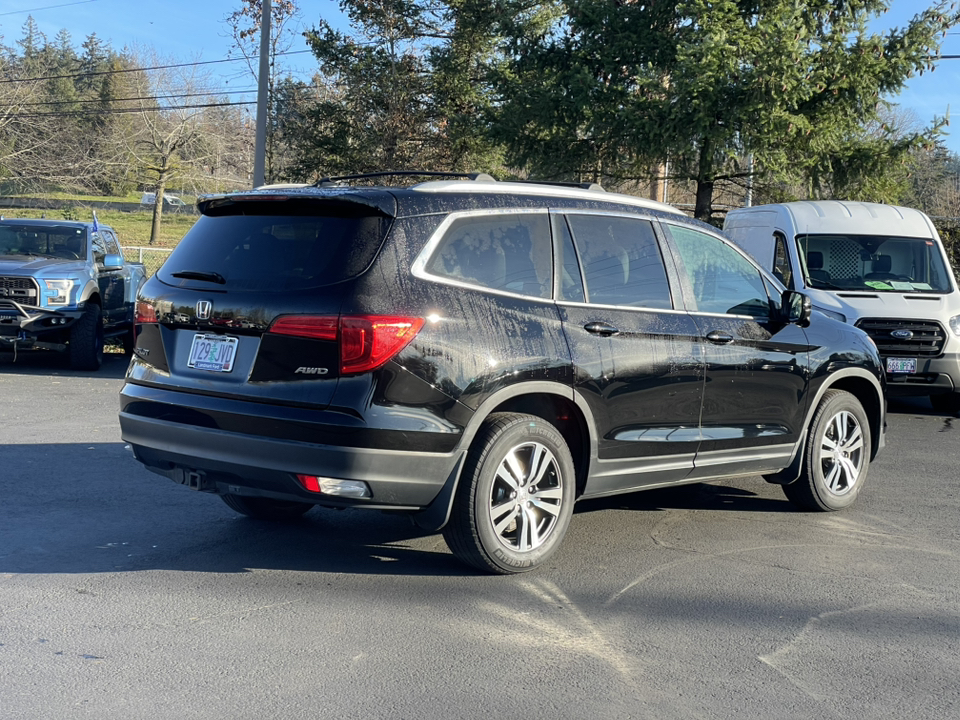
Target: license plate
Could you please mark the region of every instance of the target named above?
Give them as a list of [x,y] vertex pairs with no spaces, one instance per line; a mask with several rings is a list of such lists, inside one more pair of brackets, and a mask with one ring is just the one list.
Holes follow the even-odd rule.
[[188,360],[188,367],[203,370],[227,373],[233,370],[238,338],[218,335],[196,334],[193,339]]
[[916,373],[916,358],[886,358],[886,369],[888,373],[895,374],[911,374]]

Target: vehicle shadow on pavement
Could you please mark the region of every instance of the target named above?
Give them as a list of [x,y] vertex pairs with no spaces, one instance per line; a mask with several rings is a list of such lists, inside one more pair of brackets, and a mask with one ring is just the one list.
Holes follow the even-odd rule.
[[0,352],[0,375],[51,375],[71,377],[95,377],[109,379],[123,379],[129,363],[129,357],[120,352],[105,352],[101,369],[94,371],[71,370],[66,355],[48,351],[20,351],[15,355],[11,352]]
[[575,513],[587,513],[613,509],[652,512],[667,510],[703,510],[743,512],[787,513],[799,511],[783,495],[779,487],[768,483],[756,476],[745,476],[752,485],[756,485],[758,492],[726,484],[697,483],[582,501],[576,506]]
[[[290,523],[272,523],[239,516],[213,495],[195,492],[146,471],[122,443],[37,444],[0,445],[0,499],[0,573],[75,574],[137,572],[149,570],[213,573],[244,573],[254,569],[368,575],[473,576],[479,574],[454,558],[440,535],[417,528],[407,516],[360,510],[313,509],[305,517]],[[792,511],[792,504],[773,498],[780,489],[769,485],[769,498],[760,478],[747,478],[751,484],[758,484],[758,493],[726,485],[696,484],[583,502],[577,506],[577,513],[595,513],[614,508],[646,512],[685,509],[783,513]]]
[[452,557],[441,537],[416,527],[407,516],[370,511],[315,508],[301,519],[286,524],[260,521],[237,515],[214,495],[194,492],[145,470],[122,443],[37,444],[0,445],[0,576],[6,573],[109,573],[160,570],[218,573],[241,573],[256,569],[333,573],[447,576],[477,574]]

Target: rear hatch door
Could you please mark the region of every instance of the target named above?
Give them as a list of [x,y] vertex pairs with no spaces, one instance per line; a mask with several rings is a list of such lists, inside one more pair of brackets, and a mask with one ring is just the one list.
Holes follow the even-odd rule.
[[[228,196],[201,203],[202,215],[157,273],[143,288],[137,310],[141,324],[130,379],[151,384],[176,386],[180,390],[257,400],[326,407],[334,394],[340,374],[337,322],[344,296],[352,286],[351,280],[364,272],[374,260],[390,227],[393,198],[385,193],[371,201],[369,194],[358,197],[347,194],[316,197],[293,194],[254,195]],[[149,322],[152,311],[157,322]]]

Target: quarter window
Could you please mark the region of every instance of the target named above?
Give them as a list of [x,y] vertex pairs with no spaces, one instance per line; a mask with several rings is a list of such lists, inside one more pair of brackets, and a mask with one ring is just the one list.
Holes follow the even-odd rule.
[[544,298],[552,297],[552,253],[548,218],[546,214],[500,214],[462,217],[452,223],[425,269],[431,274],[491,289]]
[[761,273],[753,264],[737,251],[718,238],[689,228],[673,225],[665,225],[673,238],[692,288],[698,311],[703,312],[769,317],[769,301]]
[[569,220],[583,273],[588,303],[669,309],[673,307],[666,273],[656,237],[650,221],[601,215],[570,215]]

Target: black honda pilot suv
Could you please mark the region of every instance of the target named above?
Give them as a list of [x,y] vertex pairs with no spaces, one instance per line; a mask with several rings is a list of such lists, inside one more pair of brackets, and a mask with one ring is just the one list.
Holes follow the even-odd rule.
[[316,505],[407,512],[426,531],[441,530],[454,555],[485,572],[516,573],[540,566],[559,548],[577,500],[748,474],[782,485],[788,499],[802,508],[837,511],[855,501],[884,438],[883,373],[874,344],[856,328],[811,311],[808,297],[786,289],[713,229],[666,205],[589,187],[496,181],[488,176],[446,177],[392,188],[384,174],[327,179],[314,186],[278,186],[202,199],[199,220],[141,291],[137,305],[138,338],[121,394],[121,434],[145,467],[196,490],[218,494],[234,511],[260,519],[295,519]]

